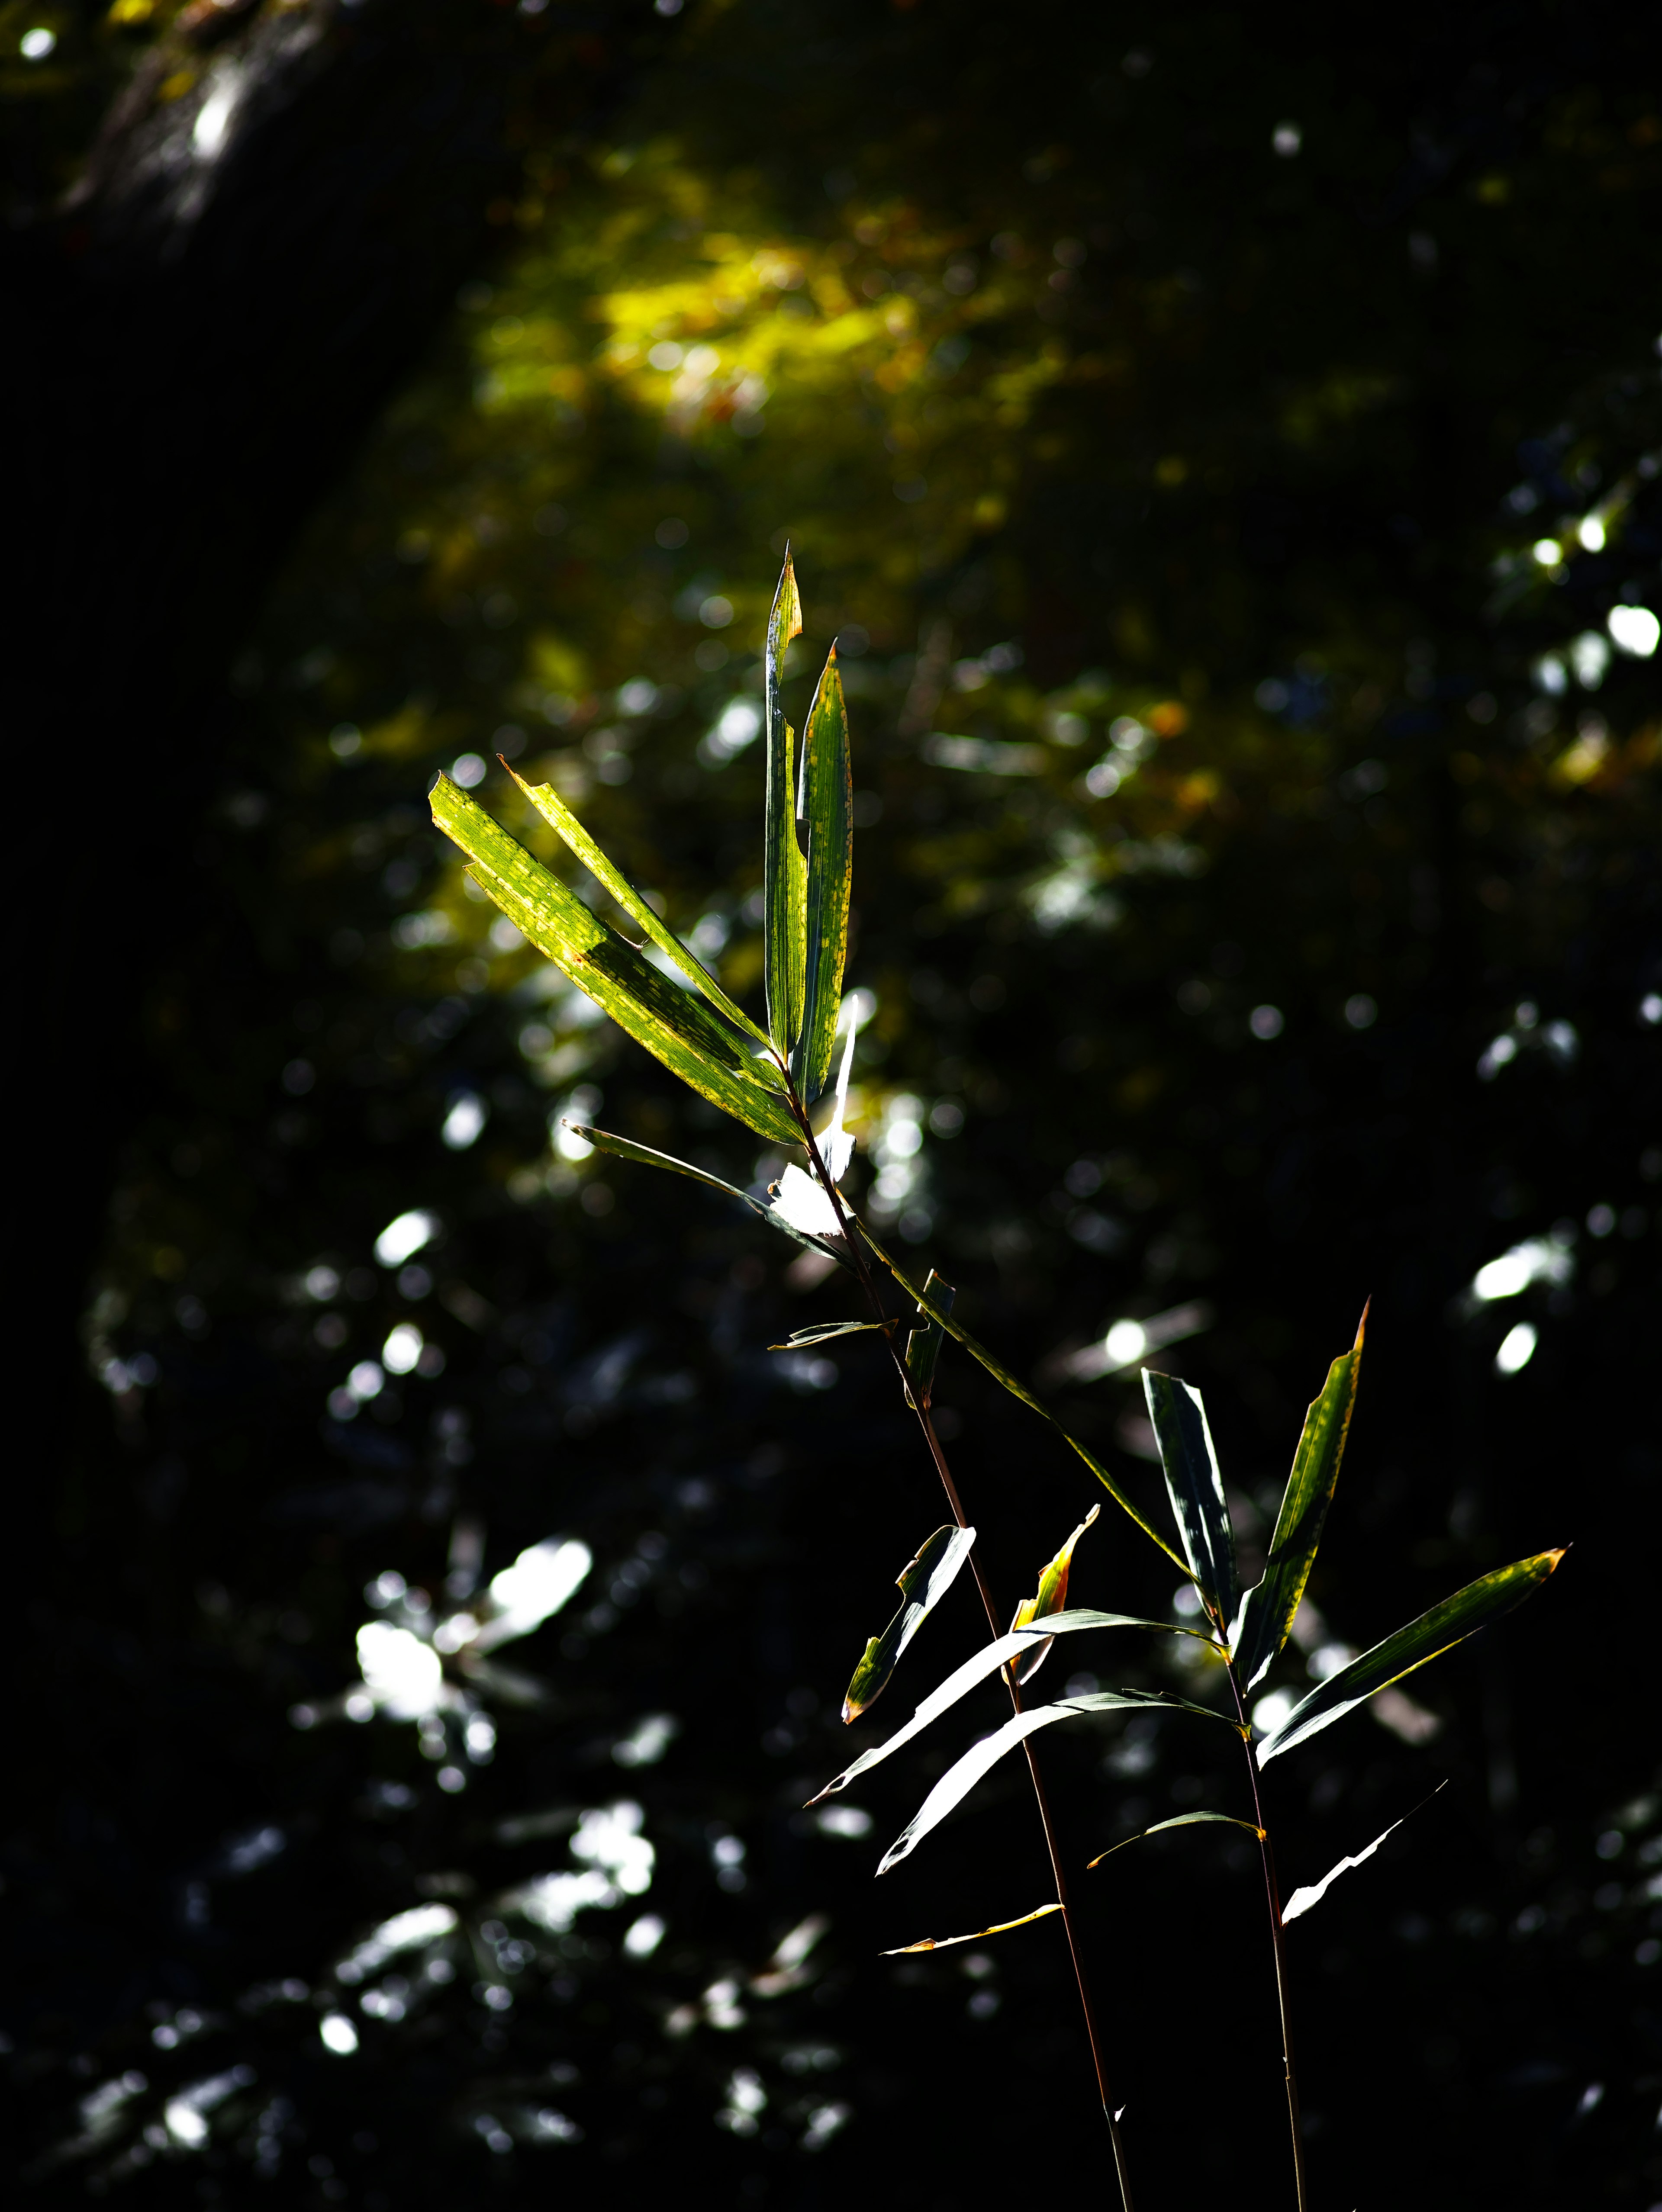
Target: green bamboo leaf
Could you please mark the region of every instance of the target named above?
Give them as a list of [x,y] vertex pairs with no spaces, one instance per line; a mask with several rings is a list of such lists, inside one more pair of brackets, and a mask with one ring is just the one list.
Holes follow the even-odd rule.
[[711,1009],[672,983],[635,948],[605,927],[553,873],[542,866],[449,779],[441,775],[430,793],[434,820],[472,859],[473,877],[528,939],[632,1036],[697,1091],[753,1130],[776,1142],[795,1144],[801,1134],[782,1099],[763,1085],[747,1048]]
[[857,1219],[858,1233],[904,1291],[1006,1389],[1050,1425],[1082,1461],[1118,1505],[1183,1573],[1190,1571],[1184,1559],[1145,1518],[1088,1448],[1068,1432],[1052,1413],[1009,1372],[985,1346],[950,1318],[949,1310],[913,1283],[872,1233],[862,1219]]
[[1094,1629],[1127,1627],[1192,1636],[1221,1651],[1205,1632],[1178,1627],[1174,1624],[1081,1608],[1050,1615],[1044,1621],[999,1638],[963,1663],[916,1707],[910,1722],[885,1742],[865,1752],[808,1802],[812,1805],[843,1790],[855,1779],[886,1760],[974,1687],[1042,1638]]
[[769,1034],[781,1058],[788,1060],[801,1026],[806,942],[807,859],[797,833],[794,758],[794,732],[786,720],[780,691],[782,661],[789,643],[801,630],[801,609],[792,562],[788,551],[769,620],[764,646],[764,738],[767,749],[764,808],[764,926],[766,998]]
[[848,720],[834,644],[825,665],[806,725],[800,775],[799,830],[807,838],[803,1011],[801,1031],[792,1055],[792,1074],[804,1103],[811,1104],[825,1088],[834,1049],[847,949],[852,864],[852,788]]
[[806,1248],[828,1255],[853,1272],[853,1261],[844,1247],[795,1228],[774,1208],[753,1198],[750,1193],[688,1163],[614,1134],[568,1121],[564,1125],[599,1151],[630,1161],[675,1172],[737,1200],[761,1218]]
[[879,1332],[886,1334],[892,1324],[878,1322],[846,1321],[839,1322],[812,1325],[792,1333],[784,1344],[770,1346],[769,1349],[775,1351],[793,1351],[805,1349],[850,1334]]
[[[1064,1610],[1073,1552],[1080,1539],[1099,1516],[1100,1507],[1095,1504],[1041,1572],[1037,1595],[1020,1604],[1010,1625],[1013,1632]],[[1038,1672],[1050,1649],[1053,1639],[1048,1637],[1010,1662],[1008,1674],[1018,1686],[1024,1686]]]
[[1194,1825],[1218,1823],[1234,1826],[1262,1841],[1264,1832],[1253,1823],[1211,1811],[1199,1810],[1162,1820],[1111,1847],[1087,1863],[1087,1870],[1093,1869],[1115,1852],[1137,1841],[1164,1831]]
[[[509,765],[507,770],[527,799],[629,916],[673,960],[691,983],[750,1037],[770,1053],[771,1044],[765,1032],[727,994],[716,978],[666,924],[610,860],[551,785],[530,785]],[[776,1074],[771,1064],[764,1064],[764,1080]]]
[[1310,1406],[1276,1522],[1263,1578],[1246,1592],[1232,1632],[1230,1651],[1244,1690],[1254,1687],[1284,1646],[1307,1582],[1336,1485],[1355,1398],[1367,1311],[1365,1306],[1352,1350],[1332,1361],[1322,1393]]
[[944,1939],[926,1938],[880,1954],[885,1956],[901,1956],[926,1952],[981,1940],[1026,1925],[1064,1910],[1060,1901],[1052,1901],[1009,1922],[995,1924],[976,1933]]
[[841,1710],[845,1724],[859,1717],[881,1694],[905,1650],[958,1575],[975,1540],[975,1528],[946,1526],[933,1533],[896,1580],[904,1602],[880,1636],[869,1639],[849,1685]]
[[1208,1613],[1226,1634],[1239,1604],[1233,1540],[1221,1475],[1200,1393],[1176,1378],[1144,1369],[1145,1395],[1160,1450],[1168,1492],[1190,1571]]
[[1545,1581],[1566,1553],[1562,1547],[1526,1558],[1479,1578],[1335,1673],[1303,1699],[1257,1749],[1260,1766],[1341,1718],[1379,1690],[1417,1669],[1468,1636],[1512,1610]]
[[[905,1397],[908,1407],[927,1409],[932,1405],[933,1384],[944,1332],[940,1323],[931,1319],[926,1310],[920,1306],[917,1317],[922,1327],[914,1327],[908,1337],[903,1360],[906,1375]],[[950,1311],[957,1291],[931,1268],[926,1279],[925,1296],[932,1296],[946,1311]]]
[[972,1747],[936,1784],[911,1821],[886,1854],[877,1870],[880,1875],[905,1858],[928,1834],[1010,1750],[1038,1731],[1062,1720],[1123,1710],[1183,1711],[1234,1727],[1223,1713],[1169,1696],[1129,1690],[1092,1692],[1015,1714],[997,1730]]

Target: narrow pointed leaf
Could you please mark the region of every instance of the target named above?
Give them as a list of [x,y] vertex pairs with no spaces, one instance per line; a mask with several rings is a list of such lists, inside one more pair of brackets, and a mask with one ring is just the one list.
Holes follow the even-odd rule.
[[808,1802],[811,1805],[845,1789],[852,1781],[886,1760],[978,1684],[1041,1638],[1093,1629],[1126,1627],[1194,1636],[1208,1644],[1213,1640],[1202,1631],[1180,1628],[1172,1624],[1083,1609],[1049,1616],[1041,1626],[1014,1631],[989,1644],[962,1664],[917,1706],[910,1722],[886,1741],[865,1752]]
[[[1411,1812],[1393,1823],[1359,1853],[1342,1859],[1317,1884],[1296,1889],[1281,1911],[1282,1926],[1304,1915],[1320,1902],[1333,1882],[1345,1872],[1361,1866],[1375,1854],[1385,1841],[1412,1815]],[[1447,1784],[1440,1782],[1429,1796],[1434,1796]],[[1417,1805],[1412,1811],[1422,1809]]]
[[[1080,1523],[1041,1573],[1037,1595],[1020,1604],[1010,1625],[1013,1632],[1064,1610],[1072,1557],[1075,1545],[1099,1515],[1099,1505],[1093,1505],[1085,1520]],[[1048,1637],[1011,1662],[1008,1672],[1017,1686],[1025,1686],[1038,1670],[1050,1650],[1053,1639]]]
[[975,1540],[975,1528],[946,1526],[933,1533],[896,1580],[904,1602],[881,1635],[870,1639],[849,1686],[841,1711],[845,1724],[859,1717],[883,1692],[904,1650],[957,1577]]
[[1096,1868],[1115,1852],[1148,1837],[1168,1830],[1189,1826],[1215,1823],[1233,1826],[1262,1841],[1263,1832],[1254,1824],[1238,1818],[1211,1811],[1199,1810],[1162,1820],[1111,1847],[1087,1863],[1087,1871]]
[[885,1956],[904,1956],[978,1941],[1024,1926],[1063,1910],[1059,1901],[1051,1901],[1020,1917],[1007,1923],[995,1924],[975,1933],[944,1939],[926,1938],[880,1954]]
[[[930,1318],[927,1310],[920,1306],[917,1317],[922,1327],[915,1327],[909,1334],[904,1357],[907,1381],[905,1395],[908,1407],[928,1408],[932,1405],[933,1383],[944,1332],[940,1323]],[[933,1297],[944,1310],[950,1311],[957,1291],[931,1268],[925,1283],[925,1294]]]
[[1239,1600],[1233,1540],[1220,1472],[1200,1393],[1176,1378],[1146,1369],[1143,1375],[1145,1395],[1160,1455],[1169,1494],[1191,1573],[1208,1613],[1225,1632],[1236,1615]]
[[1333,1360],[1321,1394],[1309,1408],[1276,1522],[1263,1578],[1245,1594],[1233,1630],[1231,1655],[1244,1689],[1254,1687],[1284,1646],[1307,1582],[1336,1485],[1355,1398],[1367,1317],[1365,1308],[1352,1350]]
[[764,741],[767,748],[764,810],[764,925],[767,1018],[770,1036],[782,1058],[788,1060],[801,1028],[804,977],[807,860],[797,834],[794,751],[794,734],[786,720],[780,690],[783,659],[788,645],[801,630],[801,611],[792,562],[788,552],[770,617],[764,644]]
[[1052,1413],[983,1346],[959,1324],[953,1322],[946,1307],[912,1281],[860,1218],[857,1224],[860,1236],[898,1283],[958,1343],[1013,1395],[1049,1424],[1076,1454],[1124,1512],[1182,1572],[1189,1572],[1185,1561],[1174,1547],[1154,1528],[1093,1454],[1063,1428]]
[[1018,1744],[1038,1731],[1060,1721],[1122,1710],[1184,1711],[1234,1727],[1222,1713],[1178,1698],[1129,1690],[1092,1692],[1015,1714],[999,1729],[971,1747],[934,1785],[913,1820],[886,1854],[877,1870],[880,1875],[908,1856],[934,1827],[947,1816],[984,1775]]
[[441,775],[430,793],[434,819],[471,858],[475,878],[527,939],[622,1027],[690,1086],[752,1130],[777,1142],[795,1143],[801,1133],[782,1098],[763,1085],[746,1048],[714,1011],[668,981],[638,951],[604,927],[553,873],[543,866],[450,780]]
[[565,1125],[597,1150],[621,1158],[678,1173],[736,1200],[764,1220],[806,1248],[825,1254],[852,1270],[852,1260],[845,1249],[799,1230],[781,1216],[776,1209],[759,1201],[745,1190],[688,1163],[617,1135],[568,1121]]
[[792,1057],[792,1072],[803,1101],[811,1104],[825,1088],[834,1049],[847,949],[852,864],[852,790],[848,721],[836,651],[833,644],[804,729],[800,779],[799,826],[807,847],[803,1010],[801,1031]]
[[1472,1583],[1330,1676],[1306,1696],[1257,1749],[1260,1766],[1343,1717],[1382,1688],[1412,1672],[1519,1605],[1548,1578],[1565,1553],[1558,1548],[1517,1561]]
[[845,1322],[812,1325],[792,1333],[785,1343],[769,1346],[772,1351],[790,1351],[805,1349],[849,1334],[859,1333],[886,1333],[892,1324],[867,1322]]
[[[715,977],[667,926],[609,859],[551,785],[530,785],[509,766],[508,773],[527,799],[629,916],[671,958],[694,986],[752,1040],[769,1048],[770,1038],[727,994]],[[770,1078],[776,1071],[765,1065],[764,1073]]]

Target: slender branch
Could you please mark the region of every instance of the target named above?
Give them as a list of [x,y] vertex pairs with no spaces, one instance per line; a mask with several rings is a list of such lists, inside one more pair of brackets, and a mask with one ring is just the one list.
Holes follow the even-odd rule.
[[1263,1870],[1271,1933],[1284,2056],[1285,2077],[1294,2160],[1298,2212],[1307,2212],[1307,2197],[1300,2103],[1291,2026],[1282,1917],[1272,1846],[1262,1810],[1257,1761],[1242,1696],[1233,1667],[1227,1662],[1226,1669],[1243,1731]]
[[[897,1326],[892,1324],[868,1266],[855,1222],[844,1208],[839,1190],[825,1169],[810,1124],[793,1085],[790,1103],[800,1121],[814,1173],[831,1203],[904,1391],[916,1416],[955,1522],[960,1528],[969,1526],[959,1492],[928,1407],[911,1394]],[[1023,1745],[1042,1826],[1076,1984],[1104,2116],[1108,2128],[1123,2212],[1134,2212],[1126,2160],[1107,2084],[1105,2057],[1064,1874],[1059,1843],[1035,1747],[1030,1737]],[[994,1599],[978,1554],[972,1551],[970,1562],[993,1638],[1000,1638],[1002,1615]],[[1014,1712],[1024,1711],[1020,1689],[1009,1668],[1001,1670]]]

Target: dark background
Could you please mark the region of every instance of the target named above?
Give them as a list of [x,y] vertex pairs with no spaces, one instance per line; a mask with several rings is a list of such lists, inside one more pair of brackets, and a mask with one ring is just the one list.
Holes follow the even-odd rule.
[[[1133,1378],[1070,1386],[1064,1357],[1117,1319],[1202,1302],[1210,1315],[1160,1358],[1205,1392],[1245,1544],[1275,1504],[1306,1403],[1373,1297],[1359,1413],[1312,1594],[1332,1636],[1364,1645],[1470,1577],[1527,1551],[1573,1543],[1543,1595],[1408,1686],[1438,1728],[1418,1744],[1359,1716],[1268,1778],[1285,1882],[1317,1879],[1447,1779],[1449,1786],[1289,1936],[1316,2203],[1649,2203],[1661,2185],[1654,1731],[1642,1575],[1656,1528],[1658,659],[1596,649],[1613,606],[1659,606],[1655,56],[1635,10],[1395,11],[1366,30],[1290,9],[70,5],[1,15],[6,103],[10,737],[26,823],[15,840],[15,1401],[13,1810],[5,1840],[11,2156],[44,2201],[451,2203],[463,2192],[660,2187],[667,2163],[743,2203],[1111,2186],[1059,1938],[1050,1927],[893,1962],[899,1942],[1004,1920],[1040,1901],[1040,1842],[1014,1765],[877,1888],[869,1881],[927,1782],[995,1706],[850,1794],[874,1823],[828,1833],[798,1808],[848,1753],[836,1711],[862,1642],[942,1508],[891,1379],[874,1354],[794,1365],[766,1347],[853,1310],[788,1274],[794,1249],[692,1186],[550,1151],[580,1085],[601,1120],[740,1181],[755,1154],[604,1026],[586,1025],[464,895],[423,796],[433,770],[498,744],[546,762],[633,878],[728,933],[727,973],[758,975],[759,763],[708,733],[757,683],[755,648],[788,532],[808,614],[803,694],[840,629],[861,794],[851,980],[878,1010],[861,1050],[868,1144],[910,1255],[961,1285],[962,1312],[1154,1509]],[[1079,1880],[1139,2204],[1290,2199],[1268,1946],[1251,1851],[1178,1835]],[[590,1579],[504,1663],[535,1679],[475,1686],[499,1736],[488,1761],[390,1717],[296,1725],[356,1682],[366,1584],[392,1571],[435,1600],[481,1531],[488,1577],[551,1531],[593,1550]],[[1008,1606],[1089,1504],[1089,1478],[1056,1439],[959,1358],[943,1370],[952,1452]],[[1170,1722],[1046,1739],[1070,1853],[1196,1803],[1240,1812],[1241,1775]],[[503,1901],[554,1869],[582,1809],[632,1801],[656,1854],[650,1891],[575,1918],[563,1937]],[[1081,1546],[1080,1601],[1166,1612],[1174,1577],[1112,1508]],[[377,2013],[334,1970],[371,1929],[414,1905],[458,1914]],[[1054,1685],[1194,1686],[1145,1646],[1057,1651]],[[889,1726],[978,1634],[958,1589],[878,1717]],[[442,1371],[392,1380],[359,1411],[339,1394],[411,1321]],[[1530,1238],[1557,1278],[1487,1304],[1464,1294],[1482,1265]],[[648,343],[712,343],[703,386],[667,401]],[[373,1248],[411,1207],[441,1224],[402,1279]],[[828,1924],[795,1973],[773,1948],[813,1914]],[[621,1947],[648,1908],[668,1931],[648,1958]],[[319,2015],[344,2006],[359,2047],[334,2055]],[[1532,1357],[1501,1373],[1495,1354],[1522,1320]]]

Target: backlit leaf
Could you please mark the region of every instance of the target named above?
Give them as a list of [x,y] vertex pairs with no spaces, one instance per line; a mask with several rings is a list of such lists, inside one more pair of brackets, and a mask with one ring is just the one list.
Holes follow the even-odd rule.
[[736,1199],[766,1222],[807,1248],[824,1254],[852,1270],[853,1261],[842,1243],[832,1243],[801,1231],[781,1216],[777,1209],[755,1199],[748,1192],[688,1163],[617,1135],[568,1121],[564,1125],[599,1151],[638,1164],[675,1172]]
[[978,1941],[1024,1926],[1063,1910],[1059,1901],[1051,1901],[1020,1917],[1007,1923],[995,1924],[975,1933],[947,1939],[925,1938],[879,1954],[885,1956],[904,1956]]
[[947,1526],[934,1531],[896,1580],[904,1602],[880,1636],[870,1639],[851,1680],[841,1710],[845,1724],[859,1717],[881,1694],[907,1646],[958,1575],[975,1540],[975,1529]]
[[845,1788],[855,1779],[886,1760],[973,1688],[1042,1638],[1093,1629],[1126,1627],[1194,1636],[1208,1644],[1213,1640],[1202,1631],[1176,1627],[1173,1624],[1083,1609],[1049,1616],[1042,1625],[1013,1632],[994,1641],[964,1662],[917,1706],[910,1722],[886,1741],[867,1751],[808,1802],[814,1804]]
[[805,919],[807,858],[797,833],[793,731],[786,720],[780,690],[783,659],[788,647],[801,629],[801,611],[792,562],[788,552],[770,617],[764,644],[764,741],[767,748],[764,813],[764,926],[766,1000],[769,1033],[781,1058],[788,1060],[801,1025],[806,943]]
[[867,1322],[843,1321],[838,1322],[811,1325],[793,1332],[784,1344],[770,1346],[769,1349],[776,1351],[791,1351],[805,1349],[850,1334],[880,1332],[886,1333],[892,1324]]
[[1231,1655],[1244,1690],[1254,1686],[1284,1646],[1307,1582],[1335,1487],[1355,1402],[1367,1316],[1365,1308],[1352,1350],[1332,1361],[1322,1393],[1309,1408],[1276,1522],[1263,1578],[1245,1593],[1233,1630]]
[[1414,1671],[1467,1637],[1514,1608],[1543,1583],[1566,1553],[1556,1548],[1517,1561],[1474,1582],[1330,1676],[1301,1701],[1257,1749],[1260,1766],[1336,1721],[1379,1690]]
[[950,1318],[949,1311],[924,1290],[918,1289],[861,1219],[858,1232],[900,1286],[955,1340],[1012,1395],[1049,1424],[1079,1456],[1124,1512],[1182,1572],[1189,1572],[1184,1559],[1148,1522],[1088,1448],[1069,1434],[1038,1399],[1020,1383],[985,1346]]
[[[928,1408],[932,1405],[933,1384],[944,1331],[922,1306],[916,1316],[922,1326],[914,1328],[909,1334],[903,1359],[907,1378],[905,1399],[909,1407]],[[949,1312],[957,1291],[931,1268],[925,1283],[925,1294]]]
[[[1078,1540],[1098,1517],[1100,1506],[1094,1506],[1041,1572],[1037,1595],[1020,1604],[1010,1625],[1013,1632],[1064,1609],[1072,1556]],[[1038,1671],[1054,1640],[1048,1637],[1011,1662],[1008,1672],[1018,1686],[1024,1685]]]
[[803,1102],[811,1104],[825,1087],[835,1044],[847,947],[852,865],[852,790],[848,720],[834,644],[807,720],[800,774],[799,825],[807,849],[803,1011],[801,1030],[792,1057],[792,1072]]
[[1214,1721],[1226,1721],[1223,1714],[1179,1698],[1129,1690],[1090,1692],[1013,1715],[1000,1729],[972,1747],[935,1784],[914,1818],[885,1856],[877,1870],[880,1875],[910,1854],[920,1841],[956,1807],[982,1778],[1011,1750],[1034,1733],[1060,1721],[1123,1710],[1186,1711]]
[[1149,1836],[1168,1830],[1193,1825],[1221,1824],[1234,1826],[1262,1841],[1263,1832],[1253,1823],[1215,1812],[1199,1810],[1162,1820],[1111,1847],[1087,1863],[1087,1871],[1097,1867],[1115,1852]]
[[[1410,1815],[1403,1815],[1357,1854],[1341,1859],[1317,1884],[1296,1889],[1282,1910],[1282,1926],[1305,1914],[1320,1902],[1333,1882],[1346,1871],[1361,1866]],[[1447,1784],[1443,1782],[1430,1794],[1434,1796]]]
[[473,877],[527,939],[624,1029],[693,1089],[753,1130],[779,1143],[800,1142],[800,1132],[782,1099],[764,1085],[746,1047],[715,1012],[667,981],[639,951],[604,927],[557,877],[527,853],[461,789],[441,775],[430,793],[435,822],[472,858]]
[[1177,1378],[1145,1369],[1144,1391],[1171,1500],[1190,1568],[1208,1614],[1226,1633],[1236,1613],[1239,1600],[1233,1540],[1221,1479],[1199,1392]]
[[526,797],[617,902],[653,942],[656,943],[703,994],[747,1035],[765,1048],[770,1043],[767,1036],[725,992],[715,977],[667,925],[608,858],[551,785],[530,785],[510,767],[508,771]]

